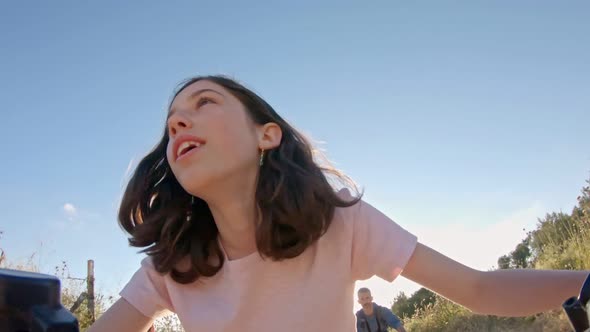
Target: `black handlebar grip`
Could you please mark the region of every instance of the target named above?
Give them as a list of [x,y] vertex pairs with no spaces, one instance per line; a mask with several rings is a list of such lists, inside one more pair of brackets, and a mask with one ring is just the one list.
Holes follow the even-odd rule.
[[7,332],[19,331],[25,332],[79,332],[77,319],[60,304],[60,282],[58,278],[50,275],[5,269],[0,269],[0,331]]
[[570,298],[563,303],[563,308],[566,313],[575,332],[582,332],[586,331],[590,327],[586,310],[582,305],[578,298],[574,296]]
[[585,332],[590,330],[590,314],[586,307],[588,304],[590,297],[590,275],[588,275],[580,291],[580,295],[576,298],[575,296],[570,298],[563,303],[563,308],[566,313],[575,332]]

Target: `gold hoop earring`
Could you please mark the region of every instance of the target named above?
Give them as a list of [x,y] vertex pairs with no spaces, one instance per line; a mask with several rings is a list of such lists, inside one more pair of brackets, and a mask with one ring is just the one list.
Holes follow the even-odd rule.
[[264,154],[265,150],[263,149],[261,149],[259,164],[259,166],[262,166],[264,162]]

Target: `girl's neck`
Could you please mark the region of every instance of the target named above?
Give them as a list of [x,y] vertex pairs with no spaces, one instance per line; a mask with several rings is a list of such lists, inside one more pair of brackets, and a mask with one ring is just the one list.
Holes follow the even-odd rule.
[[215,186],[208,189],[202,198],[207,202],[219,231],[219,238],[222,244],[228,259],[233,260],[247,256],[257,251],[255,233],[258,217],[255,199],[256,190],[258,178],[258,164],[250,171],[246,171],[238,175],[229,176],[220,181],[216,181]]
[[230,199],[225,199],[222,204],[208,204],[213,216],[219,232],[219,236],[225,252],[229,260],[235,260],[249,255],[257,251],[255,232],[257,216],[253,195],[249,200],[245,197]]

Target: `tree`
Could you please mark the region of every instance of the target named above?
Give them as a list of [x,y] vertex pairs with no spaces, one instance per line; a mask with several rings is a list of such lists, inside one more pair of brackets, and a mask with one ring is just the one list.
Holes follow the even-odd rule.
[[498,260],[498,268],[501,269],[510,269],[511,267],[511,256],[507,255],[502,255]]
[[400,292],[394,299],[393,304],[391,309],[393,313],[402,318],[409,317],[411,317],[411,313],[412,313],[408,298],[404,292]]
[[402,318],[408,318],[413,317],[416,312],[435,302],[436,300],[436,294],[429,290],[425,288],[421,288],[412,294],[409,298],[402,292],[394,299],[394,303],[392,307],[392,311],[397,315]]
[[501,256],[498,260],[498,269],[508,269],[527,268],[531,267],[532,252],[530,246],[530,236],[528,236],[523,240],[522,240],[510,254]]
[[572,269],[586,269],[590,268],[590,246],[590,180],[586,180],[587,185],[583,187],[581,195],[577,197],[577,204],[572,210],[571,214],[560,212],[549,213],[538,222],[536,229],[528,233],[526,238],[508,255],[504,255],[497,260],[499,269],[514,268]]
[[511,252],[511,260],[513,268],[528,268],[530,265],[529,260],[531,256],[531,251],[529,247],[529,237],[527,237],[519,244],[517,246],[514,251]]

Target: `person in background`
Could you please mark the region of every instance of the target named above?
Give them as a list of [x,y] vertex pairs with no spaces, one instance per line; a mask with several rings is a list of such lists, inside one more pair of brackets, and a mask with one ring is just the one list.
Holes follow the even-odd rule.
[[400,319],[388,308],[380,306],[373,302],[373,298],[369,289],[367,288],[362,288],[358,290],[358,302],[363,308],[356,313],[357,327],[357,332],[387,332],[389,326],[399,332],[406,332]]

